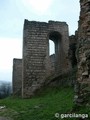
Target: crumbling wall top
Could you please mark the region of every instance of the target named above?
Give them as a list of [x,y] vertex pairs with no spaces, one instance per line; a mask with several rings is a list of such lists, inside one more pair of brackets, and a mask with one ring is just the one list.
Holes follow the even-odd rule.
[[50,20],[47,22],[34,21],[29,21],[26,19],[25,18],[24,25],[26,28],[28,25],[33,26],[39,26],[37,25],[44,26],[45,25],[46,26],[50,24],[58,24],[64,26],[65,25],[66,26],[67,25],[68,26],[66,22],[54,21]]

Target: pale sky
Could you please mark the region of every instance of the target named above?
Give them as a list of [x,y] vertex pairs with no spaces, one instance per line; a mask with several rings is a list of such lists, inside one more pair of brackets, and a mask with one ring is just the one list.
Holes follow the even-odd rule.
[[46,22],[50,20],[61,21],[66,21],[69,26],[69,35],[74,34],[74,33],[78,26],[79,14],[79,0],[0,0],[0,39],[0,76],[0,80],[8,81],[12,81],[12,68],[13,58],[22,58],[22,45],[23,31],[23,27],[24,19],[32,20],[37,21],[44,21]]

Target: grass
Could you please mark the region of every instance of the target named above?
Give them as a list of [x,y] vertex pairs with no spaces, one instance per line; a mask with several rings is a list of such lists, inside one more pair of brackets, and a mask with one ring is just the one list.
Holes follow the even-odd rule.
[[[13,119],[14,120],[61,120],[61,118],[55,118],[55,113],[57,113],[62,114],[75,112],[76,113],[88,113],[90,116],[90,107],[80,107],[74,108],[73,97],[74,93],[73,92],[73,88],[68,87],[66,88],[46,88],[43,92],[39,94],[35,97],[31,99],[27,99],[15,98],[11,97],[4,99],[0,100],[0,106],[4,106],[5,104],[6,108],[1,110],[0,111],[0,116],[9,117]],[[74,118],[72,119],[68,118],[65,120],[74,120]],[[73,108],[75,109],[73,112]],[[78,119],[77,119],[75,120],[80,120]]]

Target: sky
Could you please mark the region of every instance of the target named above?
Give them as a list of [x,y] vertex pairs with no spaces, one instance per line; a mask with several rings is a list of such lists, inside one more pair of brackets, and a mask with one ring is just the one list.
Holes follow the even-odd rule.
[[[23,29],[24,19],[28,19],[30,21],[34,20],[35,21],[41,21],[48,22],[49,20],[62,21],[66,21],[69,26],[69,35],[75,34],[74,33],[76,29],[77,31],[78,26],[79,14],[80,10],[79,5],[79,1],[77,0],[0,0],[0,80],[5,81],[12,81],[12,74],[13,58],[22,58],[22,49],[23,33]],[[52,47],[52,44],[51,45]]]

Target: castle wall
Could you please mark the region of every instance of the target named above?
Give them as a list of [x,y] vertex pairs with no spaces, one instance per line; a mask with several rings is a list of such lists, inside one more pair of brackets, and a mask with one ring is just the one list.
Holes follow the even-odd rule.
[[17,95],[21,96],[22,82],[22,59],[13,59],[13,81],[12,79],[13,87],[13,95]]
[[81,104],[89,102],[90,98],[89,95],[90,97],[90,0],[80,0],[80,9],[81,7],[80,16],[79,24],[78,33],[78,44],[77,53],[78,67],[77,78],[75,90],[76,95],[75,96],[76,103]]
[[77,40],[77,34],[69,36],[69,58],[71,62],[72,68],[76,67],[77,63],[76,54]]
[[50,63],[49,48],[49,39],[52,39],[55,43],[55,69],[54,74],[57,74],[61,72],[67,72],[67,71],[70,67],[69,61],[68,58],[69,40],[68,37],[68,25],[64,22],[49,21],[48,23],[44,22],[40,22],[32,21],[25,20],[24,26],[23,41],[23,73],[22,90],[22,97],[24,98],[28,98],[34,95],[37,90],[41,87],[47,77],[52,75],[52,71],[51,69],[52,67]]

